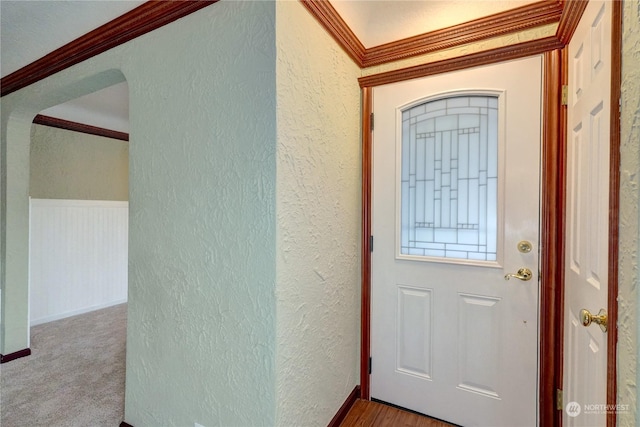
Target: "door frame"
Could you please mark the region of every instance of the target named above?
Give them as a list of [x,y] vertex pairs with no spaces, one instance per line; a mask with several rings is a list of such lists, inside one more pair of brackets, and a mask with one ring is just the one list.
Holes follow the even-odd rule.
[[[617,376],[618,304],[617,300],[619,289],[618,275],[619,261],[619,222],[620,200],[620,116],[622,75],[621,71],[622,33],[622,1],[613,1],[612,6],[612,37],[611,82],[610,103],[611,107],[610,118],[610,162],[609,185],[609,222],[608,295],[607,310],[609,318],[609,333],[607,337],[607,404],[617,404]],[[616,427],[616,413],[612,411],[607,416],[607,427]]]
[[[566,106],[562,106],[562,87],[567,81],[567,53],[565,48],[584,10],[585,2],[571,13],[572,29],[563,31],[562,37],[550,37],[469,55],[372,75],[360,78],[362,110],[362,167],[361,304],[361,353],[360,367],[361,399],[370,400],[371,256],[371,223],[373,90],[376,86],[542,54],[543,58],[543,102],[542,123],[541,194],[540,313],[546,313],[540,319],[540,334],[538,415],[539,425],[562,426],[562,404],[558,410],[557,396],[563,385],[563,331],[565,212],[566,137],[567,121]],[[610,327],[607,339],[607,404],[616,404],[616,363],[609,363],[616,360],[617,330],[619,182],[620,113],[618,107],[620,98],[621,20],[621,2],[613,2],[612,28],[611,141],[609,217],[609,238],[610,246],[608,264],[609,275],[608,308]],[[607,415],[607,427],[614,427],[616,423],[615,412]]]

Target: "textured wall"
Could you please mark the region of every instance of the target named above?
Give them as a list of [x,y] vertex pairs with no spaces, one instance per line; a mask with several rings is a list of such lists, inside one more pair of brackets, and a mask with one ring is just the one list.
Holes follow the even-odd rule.
[[459,57],[487,50],[511,45],[554,35],[558,24],[547,24],[549,25],[534,28],[515,33],[505,35],[448,49],[393,62],[369,67],[362,70],[362,75],[365,76],[398,69],[424,64],[447,59]]
[[[0,352],[5,355],[27,348],[29,344],[28,310],[29,218],[29,166],[31,117],[18,114],[9,122],[9,109],[5,108],[3,102],[1,111],[2,115],[2,142],[0,146],[0,235],[0,247],[1,323]],[[5,143],[8,139],[15,141],[11,145]]]
[[[15,194],[3,199],[9,212],[2,222],[17,232],[7,240],[7,255],[27,259],[22,249],[29,231],[19,218],[27,218],[30,120],[42,109],[123,80],[125,74],[130,90],[130,213],[128,339],[127,347],[126,420],[137,427],[203,424],[208,427],[273,425],[275,421],[275,122],[275,4],[271,2],[220,2],[2,98],[2,163],[3,181]],[[7,324],[15,324],[17,315],[27,315],[24,297],[27,281],[16,272],[3,286],[19,303]],[[21,318],[14,334],[24,341],[11,343],[14,348],[27,343]]]
[[640,143],[640,1],[624,1],[623,10],[622,94],[621,125],[621,165],[620,210],[619,274],[618,363],[618,403],[630,406],[628,411],[618,413],[618,425],[628,427],[637,426],[640,421],[637,414],[638,404],[637,384],[640,373],[638,366],[639,357],[638,336],[640,329],[638,314],[639,301],[638,284],[639,219],[639,203]]
[[135,426],[193,425],[194,421],[206,426],[227,425],[272,425],[274,420],[275,272],[275,5],[271,2],[221,2],[136,40],[129,64],[125,67],[131,96],[130,245],[130,300],[128,338],[126,419]]
[[99,200],[128,200],[128,142],[34,124],[31,129],[30,170],[30,196],[34,198],[52,199]]
[[282,426],[326,426],[359,380],[360,308],[360,93],[357,81],[360,71],[356,66],[298,2],[278,2],[276,7],[278,138],[277,167],[277,409],[276,424]]

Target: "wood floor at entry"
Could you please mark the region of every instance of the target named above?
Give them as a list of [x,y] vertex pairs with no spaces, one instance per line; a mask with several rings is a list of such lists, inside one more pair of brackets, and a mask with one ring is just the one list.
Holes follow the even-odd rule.
[[356,401],[344,420],[339,427],[354,427],[358,426],[387,427],[403,426],[420,427],[451,427],[455,425],[425,416],[395,408],[391,406],[375,402],[362,400]]

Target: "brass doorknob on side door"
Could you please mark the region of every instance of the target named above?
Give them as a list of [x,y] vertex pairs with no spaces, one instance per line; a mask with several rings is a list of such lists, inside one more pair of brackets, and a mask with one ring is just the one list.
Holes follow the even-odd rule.
[[511,277],[516,278],[523,281],[527,281],[531,279],[533,275],[531,270],[527,268],[521,268],[515,273],[511,273],[507,274],[504,276],[505,280],[509,280]]
[[597,315],[593,315],[590,311],[586,309],[582,309],[580,312],[580,318],[583,326],[588,327],[593,323],[598,324],[603,332],[607,332],[607,325],[608,317],[605,309],[601,309]]

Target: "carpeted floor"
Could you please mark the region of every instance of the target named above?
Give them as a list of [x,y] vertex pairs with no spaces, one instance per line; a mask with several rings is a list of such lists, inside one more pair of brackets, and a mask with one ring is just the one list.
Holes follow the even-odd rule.
[[31,329],[31,345],[32,355],[0,365],[0,406],[2,427],[59,427],[118,426],[124,417],[125,352],[127,304],[116,306],[36,326]]

